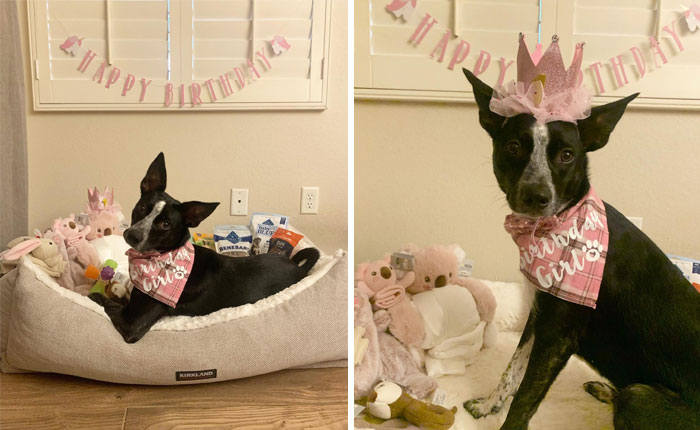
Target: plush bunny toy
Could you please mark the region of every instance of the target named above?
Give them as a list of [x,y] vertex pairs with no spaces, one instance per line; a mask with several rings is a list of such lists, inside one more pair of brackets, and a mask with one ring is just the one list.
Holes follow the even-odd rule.
[[33,238],[24,236],[15,239],[8,244],[9,250],[0,253],[0,258],[2,261],[2,273],[6,273],[14,267],[18,265],[19,259],[23,256],[27,256],[38,267],[51,276],[59,278],[66,268],[66,263],[59,251],[57,243],[50,239],[46,238]]

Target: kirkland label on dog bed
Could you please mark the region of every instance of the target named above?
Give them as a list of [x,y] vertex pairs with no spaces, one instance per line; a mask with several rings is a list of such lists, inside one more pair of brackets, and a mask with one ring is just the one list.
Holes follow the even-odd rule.
[[176,381],[186,381],[208,379],[213,379],[217,377],[217,369],[207,369],[209,370],[185,371],[176,371]]

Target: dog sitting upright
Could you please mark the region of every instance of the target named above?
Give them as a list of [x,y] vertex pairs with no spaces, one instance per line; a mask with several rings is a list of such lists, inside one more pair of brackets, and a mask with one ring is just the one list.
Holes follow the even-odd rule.
[[[524,332],[512,358],[496,389],[487,397],[468,401],[463,405],[474,418],[499,412],[509,396],[515,395],[502,428],[525,430],[552,383],[573,353],[581,357],[613,383],[614,387],[595,382],[585,384],[586,390],[600,400],[614,405],[614,423],[616,430],[681,430],[700,429],[700,295],[663,253],[645,234],[609,204],[600,201],[589,184],[587,153],[603,148],[629,102],[638,94],[593,109],[581,99],[576,82],[581,63],[582,45],[577,47],[572,67],[565,72],[556,39],[535,67],[521,35],[518,63],[518,83],[495,92],[467,70],[463,70],[472,87],[479,110],[479,122],[493,140],[493,168],[498,183],[514,213],[506,218],[505,226],[520,250],[520,267],[533,288],[533,301]],[[571,92],[558,99],[557,89]]]
[[302,249],[290,259],[280,254],[264,254],[247,257],[230,257],[221,255],[209,249],[191,244],[189,228],[195,227],[215,210],[219,203],[204,203],[196,201],[181,203],[166,193],[166,173],[164,156],[161,152],[151,164],[141,184],[141,197],[132,212],[132,225],[124,233],[125,240],[133,248],[128,251],[130,266],[130,276],[134,285],[130,300],[126,306],[95,293],[88,296],[102,306],[118,331],[128,343],[136,342],[144,336],[156,321],[165,316],[178,315],[199,316],[227,307],[234,307],[252,303],[281,291],[304,278],[320,257],[319,251],[314,248]]

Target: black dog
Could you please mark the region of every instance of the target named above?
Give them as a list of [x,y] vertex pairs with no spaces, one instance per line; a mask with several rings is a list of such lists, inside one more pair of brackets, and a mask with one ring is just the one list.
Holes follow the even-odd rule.
[[[586,389],[600,399],[614,404],[614,428],[641,430],[681,430],[700,429],[700,295],[654,243],[613,207],[605,203],[610,237],[604,272],[596,309],[574,304],[545,293],[536,293],[522,337],[508,367],[495,391],[485,398],[468,401],[463,406],[476,418],[499,411],[508,397],[514,395],[503,429],[525,429],[551,385],[572,354],[580,356],[612,382],[616,388],[597,383],[586,384]],[[589,117],[574,123],[555,121],[539,126],[530,114],[521,114],[507,119],[492,112],[488,106],[494,91],[465,69],[465,75],[471,84],[479,110],[480,123],[493,139],[493,169],[499,185],[513,211],[535,218],[559,213],[575,205],[589,190],[587,153],[603,147],[628,104],[637,94],[609,104],[593,108]]]
[[[104,307],[105,311],[126,342],[133,343],[142,338],[157,320],[165,316],[178,315],[198,316],[207,314],[226,307],[234,307],[252,303],[281,291],[304,278],[319,258],[319,251],[314,248],[307,248],[297,253],[291,260],[281,254],[265,254],[248,257],[230,257],[221,255],[207,248],[194,246],[195,253],[194,264],[181,295],[174,308],[167,305],[134,288],[129,303],[125,306],[96,293],[90,294],[91,299]],[[189,228],[195,227],[211,213],[220,203],[204,203],[196,201],[181,203],[166,193],[166,173],[164,156],[161,152],[151,164],[141,184],[141,197],[132,212],[132,226],[124,232],[125,241],[135,250],[142,253],[154,251],[162,253],[182,247],[190,238]]]

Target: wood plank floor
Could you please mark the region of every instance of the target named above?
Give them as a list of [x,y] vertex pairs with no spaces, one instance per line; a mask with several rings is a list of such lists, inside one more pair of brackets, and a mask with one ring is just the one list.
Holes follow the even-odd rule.
[[208,384],[173,386],[149,386],[113,384],[57,374],[0,374],[0,429],[6,429],[154,429],[217,429],[221,428],[272,429],[348,429],[347,368],[323,369],[286,370],[250,378]]

